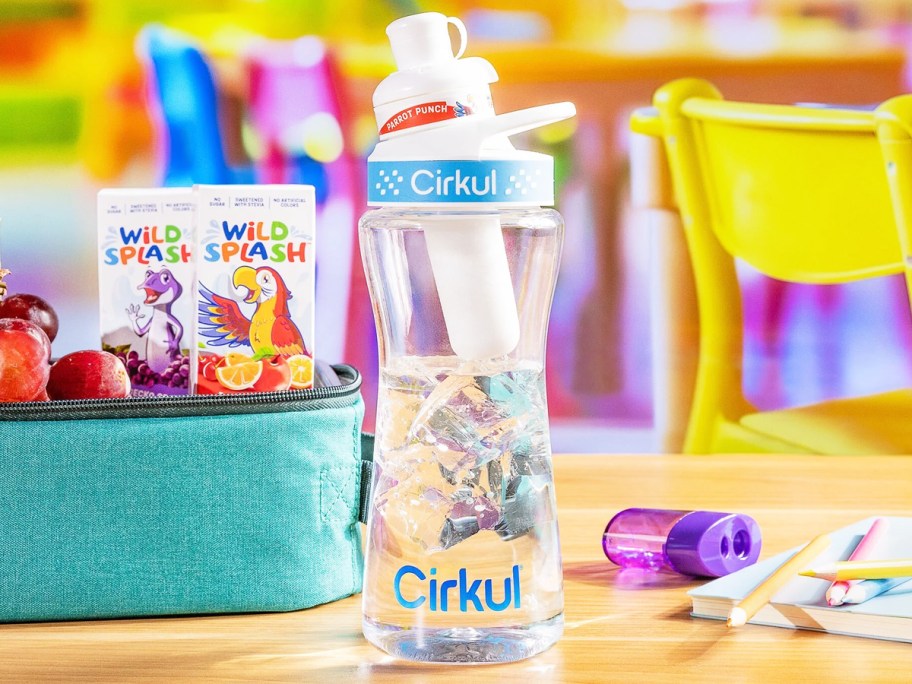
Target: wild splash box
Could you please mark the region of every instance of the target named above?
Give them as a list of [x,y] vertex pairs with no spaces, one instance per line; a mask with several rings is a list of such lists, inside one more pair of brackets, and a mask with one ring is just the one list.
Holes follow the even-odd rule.
[[154,394],[178,395],[191,393],[190,351],[194,313],[193,295],[195,276],[193,258],[195,205],[195,195],[190,188],[157,189],[105,189],[98,193],[99,276],[101,336],[103,349],[118,355],[127,367],[135,396]]
[[303,185],[260,185],[256,186],[198,186],[196,289],[197,320],[195,352],[197,392],[201,394],[252,391],[271,391],[311,387],[313,382],[315,188]]

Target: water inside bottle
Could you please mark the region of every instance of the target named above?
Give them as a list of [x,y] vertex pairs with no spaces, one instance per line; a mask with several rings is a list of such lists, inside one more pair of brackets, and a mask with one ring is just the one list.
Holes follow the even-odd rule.
[[455,364],[452,358],[397,358],[382,373],[379,397],[374,482],[368,539],[366,584],[363,593],[364,633],[371,642],[392,654],[411,659],[435,662],[504,662],[528,657],[552,645],[563,633],[562,577],[542,366],[506,360]]

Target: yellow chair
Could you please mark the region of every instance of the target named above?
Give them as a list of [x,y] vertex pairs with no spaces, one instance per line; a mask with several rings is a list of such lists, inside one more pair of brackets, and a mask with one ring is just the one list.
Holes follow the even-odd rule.
[[742,312],[734,258],[740,258],[764,274],[784,281],[829,284],[904,272],[908,287],[912,281],[912,95],[894,98],[873,111],[753,104],[724,101],[716,88],[706,81],[686,79],[667,84],[654,95],[656,114],[634,117],[633,130],[662,136],[693,268],[699,312],[700,349],[696,383],[684,450],[688,453],[726,452],[847,453],[912,453],[912,390],[903,390],[760,413],[744,397],[742,387]]

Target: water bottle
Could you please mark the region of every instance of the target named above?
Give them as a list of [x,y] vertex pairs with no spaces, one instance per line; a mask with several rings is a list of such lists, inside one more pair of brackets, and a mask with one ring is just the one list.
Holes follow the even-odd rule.
[[[374,472],[367,535],[362,628],[367,640],[394,656],[417,661],[459,663],[514,661],[541,652],[557,641],[563,630],[562,574],[548,426],[544,368],[545,337],[562,244],[563,220],[555,210],[541,208],[553,204],[553,160],[548,156],[514,149],[508,136],[575,115],[573,104],[556,104],[496,115],[488,85],[498,78],[491,64],[480,58],[459,59],[466,45],[465,27],[456,19],[426,12],[395,21],[387,28],[398,70],[380,84],[373,98],[381,138],[368,161],[368,203],[377,208],[363,215],[359,227],[361,249],[378,330],[380,374]],[[462,45],[454,56],[448,33],[451,24],[459,30]]]

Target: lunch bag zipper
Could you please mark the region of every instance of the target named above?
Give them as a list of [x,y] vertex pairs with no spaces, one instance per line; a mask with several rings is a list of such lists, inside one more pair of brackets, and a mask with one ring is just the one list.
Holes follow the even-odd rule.
[[362,382],[360,374],[353,367],[340,364],[332,367],[344,384],[297,390],[210,395],[159,396],[153,397],[131,397],[120,399],[95,399],[59,400],[48,402],[20,402],[0,404],[0,421],[23,421],[146,418],[262,413],[273,413],[285,411],[306,411],[337,408],[350,405],[359,393]]

